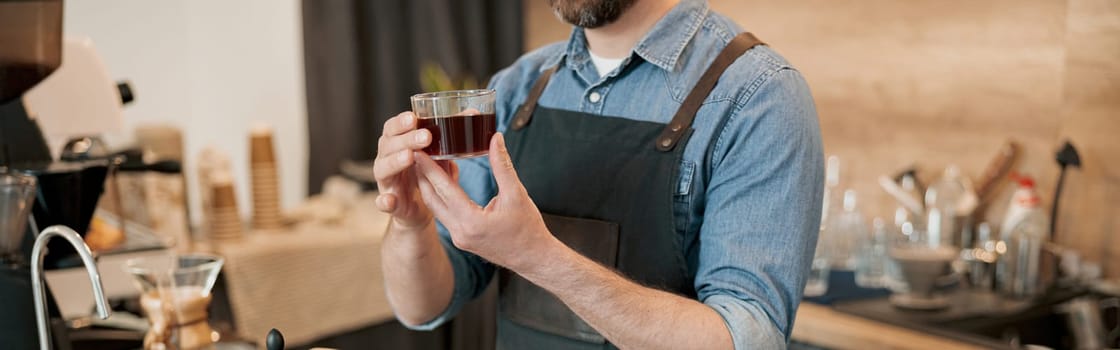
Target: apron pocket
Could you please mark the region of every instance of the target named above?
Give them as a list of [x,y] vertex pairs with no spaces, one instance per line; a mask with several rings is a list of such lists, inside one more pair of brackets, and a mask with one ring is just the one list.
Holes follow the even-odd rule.
[[[506,269],[501,269],[499,306],[501,315],[516,323],[539,331],[592,343],[606,343],[605,339],[551,293]],[[616,267],[619,237],[619,226],[615,223],[597,220],[543,214],[544,222],[551,232],[562,242],[585,257],[611,268]]]

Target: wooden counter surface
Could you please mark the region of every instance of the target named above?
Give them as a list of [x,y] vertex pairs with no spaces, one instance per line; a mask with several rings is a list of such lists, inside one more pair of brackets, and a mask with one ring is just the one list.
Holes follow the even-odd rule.
[[829,307],[811,303],[802,302],[797,313],[792,336],[793,340],[831,349],[934,349],[938,350],[983,349],[977,346],[934,335],[927,334],[909,329],[838,312]]

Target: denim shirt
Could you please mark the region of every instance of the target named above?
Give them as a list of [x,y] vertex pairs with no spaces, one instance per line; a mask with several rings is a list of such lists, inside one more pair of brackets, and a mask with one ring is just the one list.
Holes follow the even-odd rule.
[[[695,116],[693,135],[685,146],[674,204],[676,229],[686,242],[686,255],[699,301],[715,310],[724,319],[737,349],[785,347],[814,252],[819,228],[823,182],[822,146],[815,106],[803,76],[771,48],[760,45],[741,56],[727,70]],[[547,68],[560,64],[539,101],[540,106],[667,124],[691,89],[721,50],[742,30],[728,18],[710,11],[705,1],[684,0],[662,18],[636,46],[619,67],[610,72],[597,72],[590,58],[583,30],[575,27],[568,41],[554,44],[532,51],[493,77],[489,87],[497,91],[498,131],[505,131],[519,106],[524,102],[534,81]],[[408,326],[414,329],[432,329],[454,316],[463,304],[482,293],[493,277],[496,267],[476,256],[453,247],[445,228],[439,225],[442,241],[453,265],[455,284],[453,299],[444,313],[426,324]],[[458,161],[461,185],[478,204],[485,205],[496,192],[487,157]]]

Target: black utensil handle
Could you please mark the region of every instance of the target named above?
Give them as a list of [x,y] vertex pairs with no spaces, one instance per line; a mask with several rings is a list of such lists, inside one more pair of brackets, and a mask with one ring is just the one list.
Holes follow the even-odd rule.
[[266,338],[266,350],[284,350],[284,340],[282,334],[277,329],[273,328],[269,332]]

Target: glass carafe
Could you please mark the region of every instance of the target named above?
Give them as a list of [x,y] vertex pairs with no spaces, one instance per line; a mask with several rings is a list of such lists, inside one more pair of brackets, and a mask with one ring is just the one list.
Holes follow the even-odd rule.
[[140,304],[149,322],[150,328],[144,340],[144,349],[149,350],[185,350],[210,349],[214,348],[213,331],[208,322],[208,309],[211,299],[211,292],[224,260],[217,256],[194,254],[192,255],[167,255],[132,259],[126,262],[125,270],[133,276],[135,283],[141,291]]

